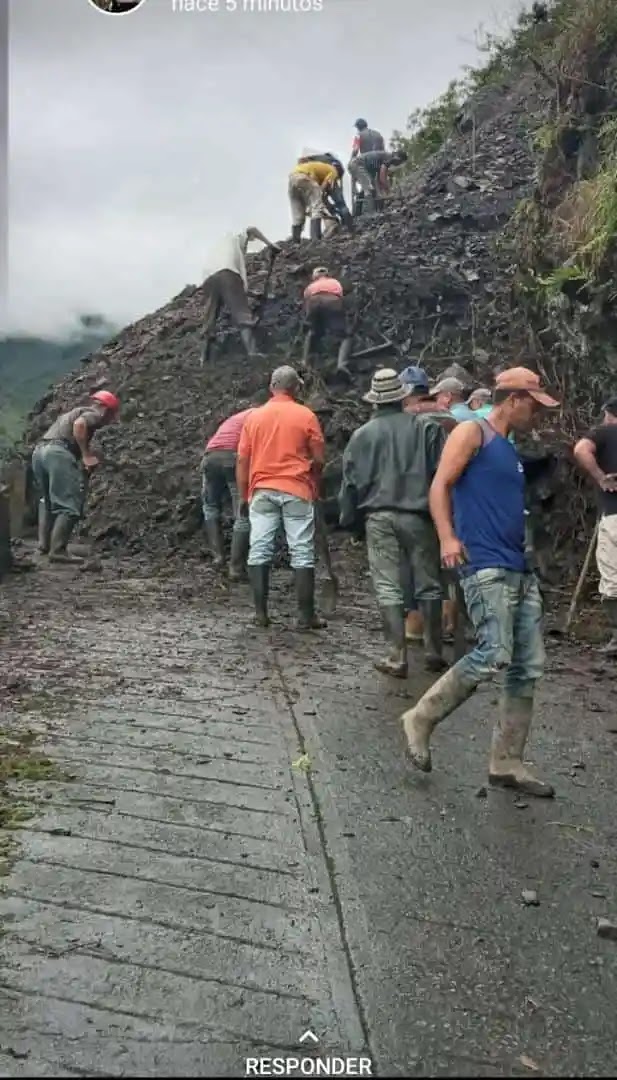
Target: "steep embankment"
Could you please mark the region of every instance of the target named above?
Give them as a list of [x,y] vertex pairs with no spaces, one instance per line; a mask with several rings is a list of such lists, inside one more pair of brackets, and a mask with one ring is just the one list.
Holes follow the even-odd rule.
[[[552,376],[558,366],[559,338],[553,331],[548,338],[522,291],[526,254],[520,238],[530,234],[522,208],[543,204],[547,172],[546,130],[553,117],[563,36],[572,30],[563,13],[578,10],[567,0],[558,0],[551,24],[530,28],[528,18],[513,42],[491,61],[490,77],[471,99],[439,151],[415,174],[405,179],[386,213],[358,223],[355,236],[344,235],[322,244],[285,245],[271,281],[261,332],[267,360],[249,365],[229,324],[222,321],[217,352],[203,370],[199,366],[202,289],[189,286],[165,308],[129,327],[92,357],[79,373],[65,379],[35,413],[27,439],[30,445],[56,414],[102,384],[115,388],[123,399],[122,422],[102,435],[107,464],[93,480],[87,531],[99,544],[164,555],[199,547],[198,465],[204,439],[221,419],[264,390],[270,369],[284,359],[300,362],[300,295],[314,265],[324,262],[352,288],[350,300],[358,316],[357,348],[380,343],[382,334],[394,343],[392,356],[359,364],[354,385],[344,391],[329,383],[324,367],[307,378],[310,401],[323,420],[334,463],[353,428],[367,415],[359,397],[377,363],[421,363],[434,375],[455,360],[466,366],[479,383],[491,377],[494,367],[522,362],[546,368],[550,354]],[[267,257],[250,258],[251,288],[259,289],[266,275]],[[587,61],[578,58],[580,73],[599,51],[588,45]],[[595,82],[603,75],[594,59]]]

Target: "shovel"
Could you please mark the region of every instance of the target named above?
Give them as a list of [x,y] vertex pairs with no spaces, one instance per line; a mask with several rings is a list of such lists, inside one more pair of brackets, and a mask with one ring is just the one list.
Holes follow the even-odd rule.
[[316,541],[318,554],[322,557],[326,569],[327,577],[321,588],[320,605],[325,615],[333,615],[336,609],[339,590],[338,579],[333,569],[325,520],[321,503],[316,503]]

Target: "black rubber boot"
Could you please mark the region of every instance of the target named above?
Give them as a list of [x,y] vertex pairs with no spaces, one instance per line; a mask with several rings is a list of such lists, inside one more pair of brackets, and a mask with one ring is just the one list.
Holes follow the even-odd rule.
[[200,357],[200,366],[202,367],[206,365],[210,359],[212,350],[213,340],[210,336],[203,341]]
[[241,340],[246,350],[249,359],[257,359],[264,358],[264,354],[260,352],[257,347],[254,331],[249,327],[243,327],[240,331]]
[[45,555],[49,554],[50,546],[52,525],[53,523],[46,504],[45,499],[40,499],[38,509],[38,547],[39,553]]
[[424,601],[419,605],[423,615],[424,625],[425,665],[426,670],[434,672],[441,672],[448,668],[448,663],[443,657],[442,600]]
[[303,344],[302,364],[304,368],[309,368],[310,364],[311,354],[313,350],[315,341],[315,336],[310,330],[305,336]]
[[224,565],[225,561],[224,539],[220,521],[219,519],[211,519],[205,521],[205,529],[209,547],[213,558],[213,566],[218,569]]
[[351,338],[345,338],[341,343],[338,354],[336,373],[347,378],[351,378],[351,373],[349,367],[349,361],[352,352],[353,342]]
[[303,225],[292,225],[292,233],[291,238],[292,242],[297,243],[301,243],[303,229]]
[[294,569],[297,601],[299,613],[297,624],[297,629],[305,631],[325,628],[327,623],[315,614],[315,572],[313,568]]
[[322,223],[320,218],[311,218],[310,223],[310,236],[311,240],[321,240],[322,236]]
[[270,623],[267,610],[269,589],[269,582],[270,568],[269,564],[261,564],[259,565],[248,566],[248,575],[252,590],[255,609],[255,621],[258,626],[263,627],[268,627]]
[[600,654],[607,657],[613,657],[617,658],[617,599],[604,599],[602,606],[607,616],[612,632],[611,638],[607,644],[599,650]]
[[51,533],[49,558],[50,562],[68,564],[82,563],[83,559],[68,553],[67,546],[73,532],[78,522],[77,518],[65,514],[61,514],[56,516]]
[[406,640],[405,631],[405,614],[403,605],[388,605],[380,608],[383,625],[384,635],[391,648],[390,655],[380,661],[375,662],[375,668],[382,673],[398,678],[406,678],[408,673]]
[[229,577],[231,581],[241,581],[246,579],[246,562],[248,555],[250,543],[250,534],[249,530],[238,531],[235,528],[232,534],[229,571]]

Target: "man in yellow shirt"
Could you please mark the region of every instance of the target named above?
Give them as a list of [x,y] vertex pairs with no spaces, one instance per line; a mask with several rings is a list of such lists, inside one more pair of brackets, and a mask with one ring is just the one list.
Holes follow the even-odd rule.
[[290,173],[288,190],[292,219],[292,240],[300,242],[307,214],[310,218],[310,239],[321,239],[321,220],[326,217],[323,201],[324,194],[335,189],[340,179],[338,170],[332,165],[326,162],[311,160],[305,161],[301,160]]

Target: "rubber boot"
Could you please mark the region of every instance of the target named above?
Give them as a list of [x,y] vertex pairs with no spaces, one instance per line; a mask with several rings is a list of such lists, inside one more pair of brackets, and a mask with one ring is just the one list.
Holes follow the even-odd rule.
[[611,638],[607,644],[598,650],[601,655],[609,657],[617,657],[617,599],[610,598],[603,601],[603,606],[605,609],[612,632]]
[[512,788],[529,795],[540,797],[554,797],[554,788],[549,783],[536,777],[523,761],[523,753],[531,724],[533,709],[533,697],[513,697],[504,693],[500,699],[499,717],[494,727],[489,767],[489,785]]
[[424,628],[422,613],[418,610],[408,612],[406,617],[405,632],[406,642],[412,644],[419,644],[424,642]]
[[310,223],[310,240],[321,240],[322,236],[322,223],[320,218],[311,218]]
[[453,667],[437,680],[414,707],[403,714],[402,719],[404,731],[407,738],[407,751],[412,764],[420,770],[428,773],[433,769],[430,749],[430,738],[435,726],[448,716],[461,704],[469,698],[475,689],[475,685],[471,685],[462,679],[457,667]]
[[248,566],[248,575],[252,590],[255,609],[255,621],[258,626],[263,627],[268,627],[270,623],[267,610],[269,589],[269,582],[270,568],[269,564],[260,564],[258,565]]
[[213,342],[213,338],[209,337],[203,342],[200,357],[200,366],[202,367],[206,365],[211,357]]
[[349,361],[352,352],[353,342],[351,338],[345,338],[341,343],[338,353],[336,370],[337,374],[342,375],[347,379],[351,378],[351,373],[349,367]]
[[304,368],[308,369],[310,366],[310,359],[314,344],[314,334],[309,331],[305,336],[303,344],[302,364]]
[[67,546],[73,532],[78,522],[78,518],[65,514],[59,514],[55,518],[51,532],[49,558],[50,562],[67,564],[82,563],[82,558],[68,553]]
[[388,605],[380,608],[383,623],[384,635],[391,647],[391,652],[389,656],[380,661],[375,662],[374,666],[378,671],[396,678],[406,678],[408,673],[407,654],[405,635],[405,617],[403,605]]
[[303,229],[303,225],[292,225],[291,236],[292,242],[297,243],[301,243]]
[[230,556],[229,575],[230,581],[241,581],[246,579],[246,563],[249,551],[250,541],[250,530],[244,530],[241,531],[234,529],[232,535]]
[[225,557],[224,540],[220,520],[216,518],[205,520],[205,529],[209,547],[213,558],[213,566],[217,569],[221,568],[225,562]]
[[38,509],[38,549],[40,554],[45,555],[49,554],[50,547],[51,533],[53,523],[49,514],[45,500],[40,499]]
[[299,613],[297,623],[297,629],[305,631],[325,628],[328,623],[315,614],[315,572],[313,568],[302,568],[294,570],[295,583],[298,609]]
[[443,613],[442,628],[442,637],[444,642],[452,643],[454,640],[458,619],[458,609],[456,600],[449,598],[445,598],[442,607]]
[[243,327],[240,331],[241,340],[246,350],[249,359],[259,359],[264,358],[264,354],[258,351],[253,329],[249,327]]
[[442,600],[422,601],[420,608],[422,612],[424,625],[425,669],[432,672],[441,672],[449,666],[443,656],[442,623]]

